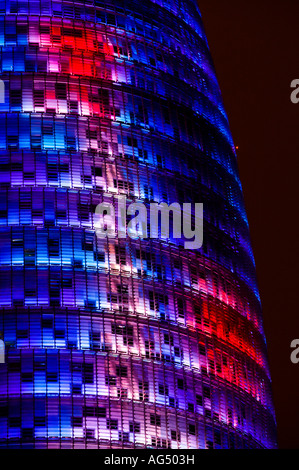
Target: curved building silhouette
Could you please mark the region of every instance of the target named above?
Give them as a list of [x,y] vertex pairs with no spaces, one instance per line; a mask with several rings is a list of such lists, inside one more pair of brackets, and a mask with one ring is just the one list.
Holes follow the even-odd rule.
[[[0,447],[57,448],[270,448],[276,446],[275,420],[258,288],[234,146],[196,0],[21,0],[5,0],[0,4],[0,72],[6,96],[0,107],[0,327],[6,346],[5,364],[0,364]],[[175,238],[171,232],[168,238],[99,237],[96,233],[96,208],[104,202],[118,208],[125,195],[127,203],[190,203],[204,203],[203,247],[186,250],[183,239]]]

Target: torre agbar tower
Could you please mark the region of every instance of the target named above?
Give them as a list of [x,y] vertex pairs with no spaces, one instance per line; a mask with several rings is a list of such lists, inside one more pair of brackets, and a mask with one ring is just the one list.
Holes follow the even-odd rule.
[[[272,448],[276,446],[275,419],[258,289],[234,146],[196,0],[8,0],[0,2],[0,72],[5,88],[5,99],[0,108],[0,327],[6,346],[5,364],[0,364],[0,447],[57,448]],[[125,195],[128,203],[204,203],[203,246],[199,249],[185,249],[182,238],[99,238],[95,232],[95,208],[104,201],[119,206],[120,197]]]

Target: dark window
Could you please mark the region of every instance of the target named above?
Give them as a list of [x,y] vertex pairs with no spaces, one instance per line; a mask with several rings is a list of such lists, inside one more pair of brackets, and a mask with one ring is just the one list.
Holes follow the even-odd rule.
[[94,176],[98,177],[102,177],[102,168],[100,167],[92,167],[92,172]]
[[123,366],[117,366],[116,369],[116,373],[118,377],[127,377],[127,367]]
[[168,387],[167,385],[159,384],[159,394],[164,395],[168,395],[169,392]]
[[32,382],[33,380],[33,373],[31,372],[25,372],[21,374],[21,381],[24,382]]
[[188,411],[190,412],[194,412],[194,404],[192,403],[188,403]]
[[95,430],[93,429],[85,429],[85,435],[86,439],[94,439],[95,435]]
[[130,432],[133,433],[140,433],[140,423],[136,422],[130,422],[129,424]]
[[24,440],[32,440],[34,437],[34,432],[33,428],[22,428],[21,433],[21,438]]
[[184,390],[184,380],[180,378],[178,378],[177,381],[178,389],[183,390]]
[[94,380],[94,373],[93,364],[89,363],[84,363],[83,365],[82,376],[82,380],[84,384],[93,384]]
[[34,419],[34,425],[37,426],[45,426],[46,424],[46,417],[44,416],[35,416]]
[[81,417],[72,417],[72,426],[75,427],[82,427],[83,423],[83,418]]
[[197,405],[202,406],[203,404],[203,397],[201,395],[197,394],[196,395],[196,401]]
[[160,427],[161,425],[161,418],[160,416],[155,414],[151,414],[150,417],[150,424],[154,426]]
[[78,384],[73,384],[72,387],[72,393],[75,394],[81,394],[82,390],[82,388],[80,384],[76,385]]
[[176,430],[171,430],[171,439],[180,442],[180,432]]
[[65,332],[64,330],[56,329],[55,328],[54,335],[55,339],[64,339],[65,337]]
[[112,386],[116,386],[116,377],[112,376],[106,376],[105,379],[105,384],[108,385]]
[[188,433],[191,435],[195,435],[196,433],[196,431],[195,424],[189,424],[188,427]]
[[21,425],[21,418],[19,417],[10,417],[8,423],[9,423],[9,427],[20,427]]
[[47,372],[46,377],[47,382],[57,382],[58,378],[58,376],[57,372]]
[[66,100],[67,98],[67,91],[66,84],[64,83],[57,83],[55,84],[55,88],[56,98],[59,100]]
[[107,429],[113,430],[117,430],[118,428],[118,420],[116,419],[107,419]]

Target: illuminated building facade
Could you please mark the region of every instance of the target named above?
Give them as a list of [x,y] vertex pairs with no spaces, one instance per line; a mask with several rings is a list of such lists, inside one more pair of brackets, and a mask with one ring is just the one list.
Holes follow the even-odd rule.
[[[196,1],[192,0],[7,0],[0,3],[0,73],[5,85],[5,101],[0,106],[0,327],[6,343],[6,362],[0,365],[0,446],[47,448],[243,448],[276,446],[275,421],[260,302],[234,147]],[[97,238],[94,229],[95,207],[104,201],[118,205],[119,195],[126,195],[129,202],[202,202],[204,206],[204,246],[199,250],[185,250],[182,240]]]

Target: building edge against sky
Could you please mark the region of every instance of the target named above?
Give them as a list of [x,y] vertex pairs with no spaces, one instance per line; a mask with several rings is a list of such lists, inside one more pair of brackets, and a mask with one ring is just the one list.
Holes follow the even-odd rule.
[[[5,0],[0,4],[0,73],[5,85],[5,102],[0,105],[0,326],[6,345],[6,362],[0,365],[0,447],[69,448],[276,448],[276,427],[259,294],[234,146],[196,0],[141,1]],[[95,208],[102,202],[113,203],[116,209],[123,194],[130,202],[204,203],[204,244],[200,250],[185,250],[183,240],[170,239],[102,239],[95,236]]]

